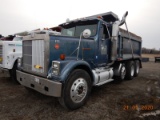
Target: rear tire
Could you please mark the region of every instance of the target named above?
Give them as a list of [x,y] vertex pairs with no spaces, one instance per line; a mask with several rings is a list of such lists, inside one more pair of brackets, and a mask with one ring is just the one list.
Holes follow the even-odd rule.
[[135,66],[135,65],[133,61],[129,61],[127,62],[126,63],[126,75],[125,79],[130,80],[132,80],[134,77],[135,68],[134,70]]
[[120,69],[119,76],[115,76],[114,79],[115,77],[115,82],[117,83],[121,83],[124,79],[126,75],[126,67],[124,63],[123,63]]
[[139,74],[140,67],[140,63],[139,60],[136,60],[135,63],[135,70],[134,75],[136,78]]
[[86,71],[79,69],[77,69],[73,71],[69,76],[65,84],[62,92],[62,96],[59,99],[59,103],[64,107],[71,110],[77,109],[84,105],[86,102],[90,93],[91,89],[91,79],[89,75]]

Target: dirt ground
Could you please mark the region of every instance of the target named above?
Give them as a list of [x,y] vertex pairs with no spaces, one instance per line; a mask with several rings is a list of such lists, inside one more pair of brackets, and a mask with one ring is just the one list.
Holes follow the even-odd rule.
[[139,76],[129,81],[126,80],[119,84],[111,83],[104,85],[100,87],[93,87],[92,91],[88,101],[85,106],[79,109],[72,111],[67,110],[62,107],[58,102],[57,98],[50,97],[40,94],[36,92],[30,92],[26,90],[23,86],[12,83],[8,77],[1,77],[5,74],[0,74],[0,120],[59,120],[116,120],[144,120],[142,119],[149,120],[160,120],[160,63],[147,62],[143,63],[143,67],[140,71]]

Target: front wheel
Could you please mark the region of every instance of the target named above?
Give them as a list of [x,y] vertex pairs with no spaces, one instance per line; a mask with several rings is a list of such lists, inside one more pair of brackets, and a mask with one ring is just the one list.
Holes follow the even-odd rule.
[[77,69],[73,71],[69,76],[64,86],[63,90],[62,95],[59,99],[60,104],[66,108],[69,109],[73,110],[78,108],[84,105],[86,102],[90,93],[91,89],[91,79],[89,75],[86,71],[79,69]]

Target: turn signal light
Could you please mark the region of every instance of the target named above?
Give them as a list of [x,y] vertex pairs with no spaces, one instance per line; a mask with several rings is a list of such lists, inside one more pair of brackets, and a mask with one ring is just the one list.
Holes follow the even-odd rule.
[[44,30],[50,30],[48,28],[44,28]]
[[55,44],[55,47],[54,45],[55,49],[59,49],[60,48],[59,44]]
[[101,16],[97,16],[97,18],[102,19],[104,18]]
[[124,60],[121,58],[117,58],[118,61]]
[[61,60],[64,60],[65,58],[65,54],[61,54],[60,57]]
[[43,67],[39,65],[34,65],[34,68],[38,69],[42,69]]

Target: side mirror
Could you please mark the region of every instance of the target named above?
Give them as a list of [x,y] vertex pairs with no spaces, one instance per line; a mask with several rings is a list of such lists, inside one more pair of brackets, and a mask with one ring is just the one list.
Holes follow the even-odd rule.
[[126,12],[123,16],[121,21],[120,22],[119,26],[123,25],[125,23],[127,15],[128,15],[128,11],[126,11]]
[[91,30],[89,29],[85,29],[82,34],[84,38],[89,38],[91,35]]

